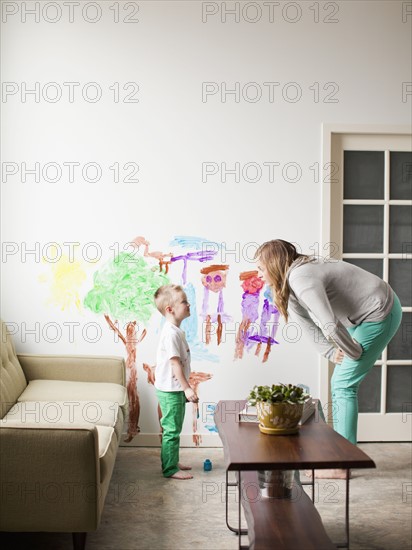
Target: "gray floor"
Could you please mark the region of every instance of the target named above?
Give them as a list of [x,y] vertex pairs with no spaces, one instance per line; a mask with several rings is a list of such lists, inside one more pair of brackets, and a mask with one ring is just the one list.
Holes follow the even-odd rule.
[[[181,449],[181,460],[192,465],[195,478],[189,481],[168,480],[161,477],[159,466],[159,448],[120,448],[100,527],[97,531],[88,535],[87,550],[182,550],[195,548],[199,550],[237,549],[237,538],[225,526],[224,473],[223,451],[219,449]],[[411,522],[412,508],[411,445],[406,443],[369,444],[359,445],[377,464],[377,470],[354,470],[350,491],[351,550],[408,550],[412,548]],[[344,481],[320,480],[316,484],[317,507],[332,541],[342,541],[344,534]],[[65,550],[71,549],[71,536],[67,534],[17,534],[1,533],[0,539],[1,548],[17,548]],[[210,457],[214,466],[211,472],[203,472],[203,460]],[[235,494],[229,498],[233,524],[236,510]]]

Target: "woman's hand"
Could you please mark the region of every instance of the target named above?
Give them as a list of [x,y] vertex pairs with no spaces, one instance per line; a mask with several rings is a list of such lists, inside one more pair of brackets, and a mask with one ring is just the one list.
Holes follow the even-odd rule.
[[337,348],[333,357],[333,362],[336,364],[341,364],[343,360],[344,357],[344,353],[342,349],[338,348],[338,350]]

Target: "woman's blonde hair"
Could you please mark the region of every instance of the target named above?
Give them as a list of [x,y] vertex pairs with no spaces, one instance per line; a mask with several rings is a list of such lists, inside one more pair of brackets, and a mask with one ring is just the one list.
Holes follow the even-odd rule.
[[292,243],[279,239],[266,242],[259,247],[254,257],[266,267],[269,276],[273,299],[277,308],[286,321],[288,321],[288,305],[290,290],[287,279],[288,271],[291,265],[296,259],[301,258],[303,262],[308,261],[310,257],[297,252],[296,248]]

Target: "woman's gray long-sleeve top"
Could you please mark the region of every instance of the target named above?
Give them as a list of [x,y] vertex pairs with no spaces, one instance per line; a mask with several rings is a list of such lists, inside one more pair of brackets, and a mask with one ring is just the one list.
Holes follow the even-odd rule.
[[381,322],[389,313],[393,304],[393,292],[389,284],[378,277],[356,266],[340,260],[327,260],[317,257],[306,260],[299,258],[291,265],[287,274],[290,291],[288,308],[292,318],[299,323],[305,333],[309,335],[325,357],[331,360],[337,347],[342,349],[347,356],[357,360],[362,354],[362,346],[353,340],[347,329],[358,325],[363,322]]

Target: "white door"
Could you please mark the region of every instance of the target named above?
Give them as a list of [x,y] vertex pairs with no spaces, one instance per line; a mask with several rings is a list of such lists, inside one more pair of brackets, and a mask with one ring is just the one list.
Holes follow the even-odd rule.
[[[357,265],[389,282],[401,301],[403,317],[400,329],[362,383],[359,392],[359,410],[358,441],[409,441],[412,437],[412,154],[411,150],[412,136],[405,133],[331,132],[326,139],[325,160],[329,148],[331,165],[324,167],[330,179],[323,184],[323,246],[332,256]],[[333,371],[333,364],[325,365],[328,376],[323,376],[324,394],[330,395],[330,378]]]

